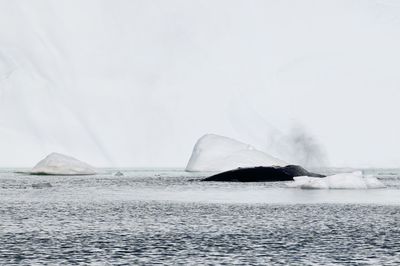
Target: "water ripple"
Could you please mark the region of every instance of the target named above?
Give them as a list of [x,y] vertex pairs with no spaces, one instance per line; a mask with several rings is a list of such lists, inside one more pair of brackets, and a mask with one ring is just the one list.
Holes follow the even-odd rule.
[[399,265],[400,261],[400,231],[398,227],[400,216],[400,208],[396,206],[326,204],[308,205],[218,204],[143,202],[118,202],[85,204],[57,203],[21,203],[14,206],[1,206],[0,257],[1,264],[87,264],[91,263],[119,265],[126,264],[182,264],[186,265],[223,264],[229,265],[236,264],[302,264],[306,265],[321,264],[371,264]]

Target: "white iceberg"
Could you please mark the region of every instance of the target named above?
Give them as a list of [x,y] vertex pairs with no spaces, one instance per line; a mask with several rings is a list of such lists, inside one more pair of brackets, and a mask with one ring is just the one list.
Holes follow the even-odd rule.
[[30,174],[43,175],[91,175],[96,174],[96,170],[91,166],[87,164],[72,157],[65,155],[57,153],[51,153],[37,164],[38,165],[34,166],[30,172]]
[[355,171],[357,172],[336,174],[322,178],[318,178],[305,176],[294,177],[294,181],[286,184],[288,187],[292,187],[306,189],[367,189],[382,188],[386,186],[374,176],[363,176],[362,171]]
[[211,134],[206,134],[198,140],[194,147],[192,154],[186,168],[186,171],[196,172],[197,171],[223,171],[235,169],[239,167],[271,166],[285,166],[289,164],[274,157],[256,149],[252,146],[227,137]]

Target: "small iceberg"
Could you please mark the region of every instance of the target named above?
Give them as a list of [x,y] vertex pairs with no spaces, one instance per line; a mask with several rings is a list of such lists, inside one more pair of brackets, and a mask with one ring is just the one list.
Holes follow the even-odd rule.
[[294,177],[294,182],[287,183],[285,184],[289,187],[307,189],[368,189],[383,188],[386,186],[374,176],[364,176],[361,171],[357,171],[350,173],[343,173],[320,178],[305,176]]
[[37,164],[38,165],[34,166],[30,172],[30,174],[37,175],[92,175],[96,174],[96,170],[91,166],[87,164],[72,157],[65,155],[57,153],[51,153]]
[[196,143],[185,171],[193,172],[202,171],[218,172],[221,171],[225,171],[242,167],[271,166],[285,166],[289,164],[270,155],[256,149],[252,146],[248,144],[226,137],[213,134],[207,134],[200,138]]
[[118,172],[114,173],[114,176],[124,176],[124,174],[120,171],[116,171]]

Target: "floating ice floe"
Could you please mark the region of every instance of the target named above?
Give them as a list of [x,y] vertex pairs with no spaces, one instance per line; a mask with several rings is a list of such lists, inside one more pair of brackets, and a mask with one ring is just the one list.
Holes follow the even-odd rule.
[[43,175],[91,175],[96,174],[96,170],[91,166],[87,164],[72,157],[65,155],[57,153],[51,153],[37,164],[30,172],[30,174]]
[[241,167],[270,166],[285,166],[289,164],[274,157],[256,149],[252,146],[227,137],[211,134],[207,134],[200,138],[195,145],[191,156],[186,168],[186,171],[225,171]]
[[366,189],[383,188],[386,186],[374,176],[364,176],[361,171],[358,171],[350,173],[344,173],[328,176],[323,178],[319,178],[304,176],[294,177],[294,182],[286,183],[287,186],[290,187],[306,189]]

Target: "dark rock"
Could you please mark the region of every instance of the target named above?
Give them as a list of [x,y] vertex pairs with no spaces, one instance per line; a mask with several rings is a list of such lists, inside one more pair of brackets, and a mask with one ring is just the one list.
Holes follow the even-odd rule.
[[204,181],[239,182],[264,182],[285,181],[289,181],[293,180],[293,177],[300,176],[324,177],[326,176],[310,172],[300,166],[294,165],[290,165],[282,167],[277,166],[267,167],[262,167],[240,168],[220,173],[201,180]]
[[47,182],[43,182],[45,183],[38,183],[32,184],[32,188],[39,189],[45,188],[49,188],[53,186],[49,183]]

